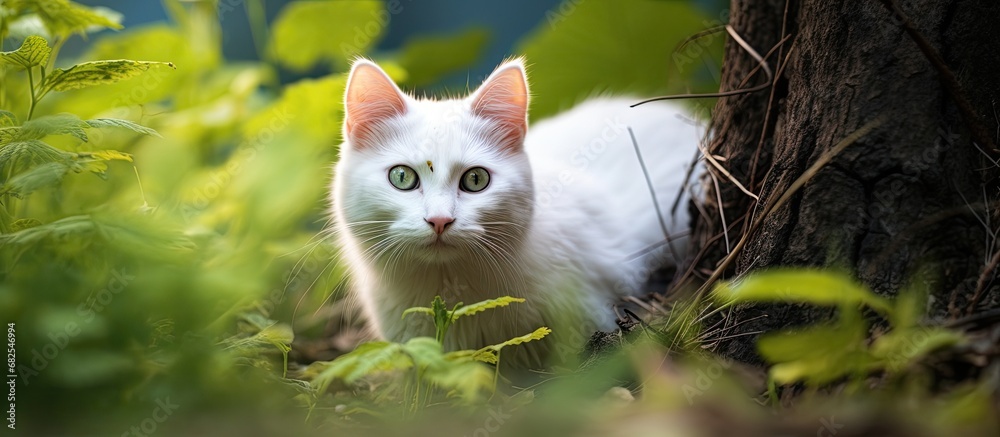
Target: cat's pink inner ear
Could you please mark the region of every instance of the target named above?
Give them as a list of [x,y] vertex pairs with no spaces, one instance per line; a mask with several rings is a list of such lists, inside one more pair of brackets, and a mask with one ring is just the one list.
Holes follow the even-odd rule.
[[523,145],[524,138],[527,128],[527,113],[529,98],[527,81],[521,61],[517,60],[502,65],[489,77],[473,96],[472,106],[472,112],[479,116],[490,119],[499,124],[496,132],[500,134],[501,146],[506,149],[519,150]]
[[372,129],[380,123],[396,116],[404,114],[407,108],[404,95],[386,74],[376,64],[362,60],[356,62],[353,66],[347,84],[345,96],[345,114],[344,133],[346,138],[353,139],[363,139],[372,133]]

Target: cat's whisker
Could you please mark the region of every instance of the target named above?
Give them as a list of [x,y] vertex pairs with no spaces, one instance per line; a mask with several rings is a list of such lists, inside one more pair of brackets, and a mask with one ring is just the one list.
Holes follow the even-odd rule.
[[370,238],[365,242],[375,239],[380,240],[362,251],[360,255],[367,263],[376,263],[383,252],[397,242],[390,233],[384,233],[386,234],[378,235]]
[[483,260],[491,266],[490,270],[495,281],[495,286],[499,289],[506,288],[506,283],[505,270],[500,266],[498,261],[495,258],[487,256],[484,252],[492,252],[480,243],[477,248],[473,250],[473,253]]
[[[296,316],[301,305],[305,298],[308,294],[313,288],[326,271],[336,263],[337,259],[336,258],[332,258],[319,272],[316,277],[302,293],[299,297],[293,310],[292,316],[292,320],[295,320]],[[332,292],[331,295],[324,299],[324,304],[328,298],[332,296]],[[321,304],[318,308],[322,306]]]
[[[500,240],[491,240],[487,235],[474,241],[478,241],[483,249],[498,256],[509,267],[514,268],[518,267],[516,259]],[[490,261],[497,267],[497,271],[503,276],[504,283],[497,285],[504,286],[508,289],[510,285],[518,286],[515,288],[523,288],[524,283],[514,284],[509,284],[510,280],[506,276],[507,269],[503,269],[494,258],[486,258]],[[524,292],[519,290],[514,292],[516,295]],[[490,249],[485,248],[488,246]],[[515,282],[521,282],[520,280]]]

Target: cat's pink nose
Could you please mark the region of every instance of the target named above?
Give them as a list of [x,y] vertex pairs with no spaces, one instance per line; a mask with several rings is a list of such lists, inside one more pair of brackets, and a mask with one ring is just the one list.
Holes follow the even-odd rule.
[[449,225],[455,221],[452,217],[440,216],[436,216],[438,217],[425,218],[425,220],[434,230],[438,235],[442,234]]

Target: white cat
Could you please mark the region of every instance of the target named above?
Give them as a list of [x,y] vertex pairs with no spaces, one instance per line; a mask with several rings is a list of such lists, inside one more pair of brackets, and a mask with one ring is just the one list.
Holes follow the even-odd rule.
[[346,112],[339,158],[332,187],[334,225],[352,281],[352,288],[375,332],[394,341],[435,334],[430,318],[422,315],[401,316],[406,308],[429,305],[435,295],[441,295],[449,306],[504,296],[523,297],[526,302],[460,319],[449,330],[445,343],[448,350],[477,348],[526,334],[544,325],[553,329],[553,335],[540,341],[504,349],[501,362],[519,368],[536,368],[572,359],[595,330],[613,330],[615,300],[638,291],[652,268],[673,262],[627,129],[631,127],[642,150],[676,249],[683,252],[688,219],[683,202],[673,218],[668,211],[683,184],[699,138],[698,128],[678,117],[684,110],[672,104],[656,103],[630,108],[635,99],[596,98],[527,129],[529,93],[522,60],[516,59],[499,66],[476,92],[464,99],[441,100],[419,99],[404,94],[375,63],[359,59],[352,67],[345,95]]

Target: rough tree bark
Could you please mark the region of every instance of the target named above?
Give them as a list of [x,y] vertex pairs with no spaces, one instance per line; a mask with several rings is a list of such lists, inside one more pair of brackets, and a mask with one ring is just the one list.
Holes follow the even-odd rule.
[[[995,267],[997,217],[999,154],[987,149],[997,142],[1000,82],[1000,3],[995,0],[894,0],[916,30],[916,37],[904,31],[902,21],[880,0],[732,0],[730,25],[762,55],[789,33],[793,37],[767,59],[777,73],[773,87],[765,91],[719,99],[713,114],[711,152],[728,158],[724,164],[736,179],[760,196],[760,205],[717,172],[723,213],[728,220],[730,241],[736,242],[752,221],[763,221],[725,276],[731,277],[774,266],[830,266],[850,271],[882,295],[893,295],[910,280],[926,280],[932,293],[930,315],[939,318],[954,318],[999,305]],[[729,315],[729,325],[767,315],[729,330],[719,350],[742,361],[756,361],[753,336],[740,334],[806,323],[824,314],[798,306],[780,305],[740,309]],[[705,279],[726,253],[716,193],[710,189],[705,199],[708,215],[696,218],[694,227],[695,271]],[[766,217],[761,206],[784,192],[803,171],[840,140],[879,115],[883,123],[828,164],[783,207]],[[721,90],[737,89],[758,63],[731,39],[726,44]],[[935,65],[914,40],[923,38],[943,57],[943,65]],[[765,80],[759,71],[750,85]],[[972,114],[959,109],[964,99]],[[955,74],[950,82],[941,66]]]

